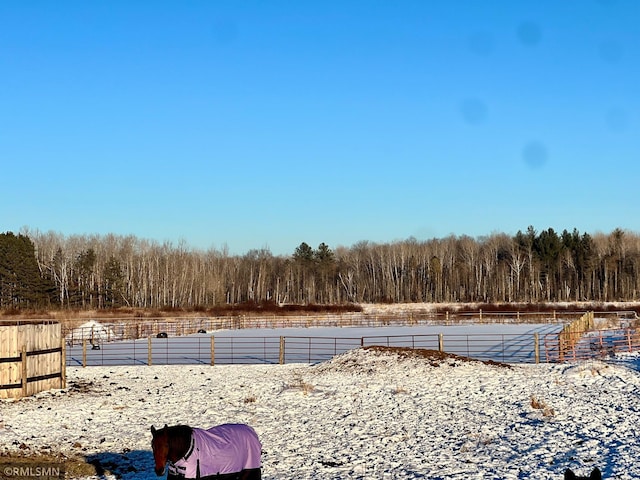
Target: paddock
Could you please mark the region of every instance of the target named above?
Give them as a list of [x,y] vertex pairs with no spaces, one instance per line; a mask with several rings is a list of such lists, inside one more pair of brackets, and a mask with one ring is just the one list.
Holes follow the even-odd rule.
[[510,324],[486,325],[391,327],[379,327],[361,328],[356,327],[302,328],[230,330],[178,337],[140,339],[102,344],[100,349],[94,350],[88,342],[67,349],[67,365],[74,366],[203,364],[208,365],[243,364],[276,364],[305,363],[314,364],[328,360],[347,351],[364,346],[378,345],[438,350],[479,359],[513,363],[536,363],[547,360],[542,349],[542,341],[548,334],[556,339],[562,324]]

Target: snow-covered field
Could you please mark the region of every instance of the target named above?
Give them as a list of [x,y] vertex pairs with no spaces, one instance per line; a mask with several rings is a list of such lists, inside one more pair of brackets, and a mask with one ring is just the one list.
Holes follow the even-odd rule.
[[154,480],[149,427],[181,423],[205,427],[226,422],[247,422],[257,430],[263,444],[263,478],[268,480],[331,479],[561,479],[567,466],[584,475],[597,465],[605,478],[640,479],[640,357],[622,357],[608,362],[592,361],[575,364],[499,366],[457,359],[403,355],[393,351],[355,349],[318,365],[189,365],[68,368],[68,389],[42,393],[34,397],[0,403],[0,452],[49,453],[81,456],[107,470],[99,478],[121,478],[125,480]]

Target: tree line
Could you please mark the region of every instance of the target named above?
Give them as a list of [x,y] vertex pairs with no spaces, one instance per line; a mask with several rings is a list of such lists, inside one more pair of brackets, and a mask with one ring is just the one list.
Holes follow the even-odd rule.
[[513,236],[497,233],[482,237],[456,236],[420,241],[413,238],[384,244],[363,241],[351,246],[332,249],[322,242],[316,249],[303,242],[289,256],[275,256],[266,248],[248,251],[245,255],[231,255],[225,250],[192,250],[184,244],[160,243],[131,236],[104,235],[66,236],[52,232],[25,231],[17,235],[9,232],[0,235],[0,309],[48,307],[90,309],[126,307],[155,308],[173,307],[189,309],[226,304],[273,302],[279,304],[327,304],[389,302],[532,302],[637,300],[640,281],[640,235],[619,229],[609,233],[586,234],[576,230],[557,233],[551,228],[538,232],[531,226]]

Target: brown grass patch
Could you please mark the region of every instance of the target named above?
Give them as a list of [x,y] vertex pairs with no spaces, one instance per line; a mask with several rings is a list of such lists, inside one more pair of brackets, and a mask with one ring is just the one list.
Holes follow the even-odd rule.
[[538,399],[535,395],[531,395],[530,400],[530,404],[533,409],[541,411],[544,417],[554,417],[555,413],[554,409],[549,406],[545,401]]
[[13,453],[5,452],[0,454],[0,461],[5,464],[11,463],[11,465],[29,467],[47,466],[56,467],[65,472],[65,478],[78,478],[92,476],[96,476],[97,472],[95,466],[87,461],[82,457],[70,457],[60,454],[27,452],[21,453]]

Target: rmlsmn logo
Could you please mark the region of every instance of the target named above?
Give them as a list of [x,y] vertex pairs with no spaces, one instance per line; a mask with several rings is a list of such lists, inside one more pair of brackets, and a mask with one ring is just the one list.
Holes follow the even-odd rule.
[[64,471],[60,465],[40,465],[10,464],[1,464],[0,471],[0,480],[9,480],[58,479],[66,477]]

